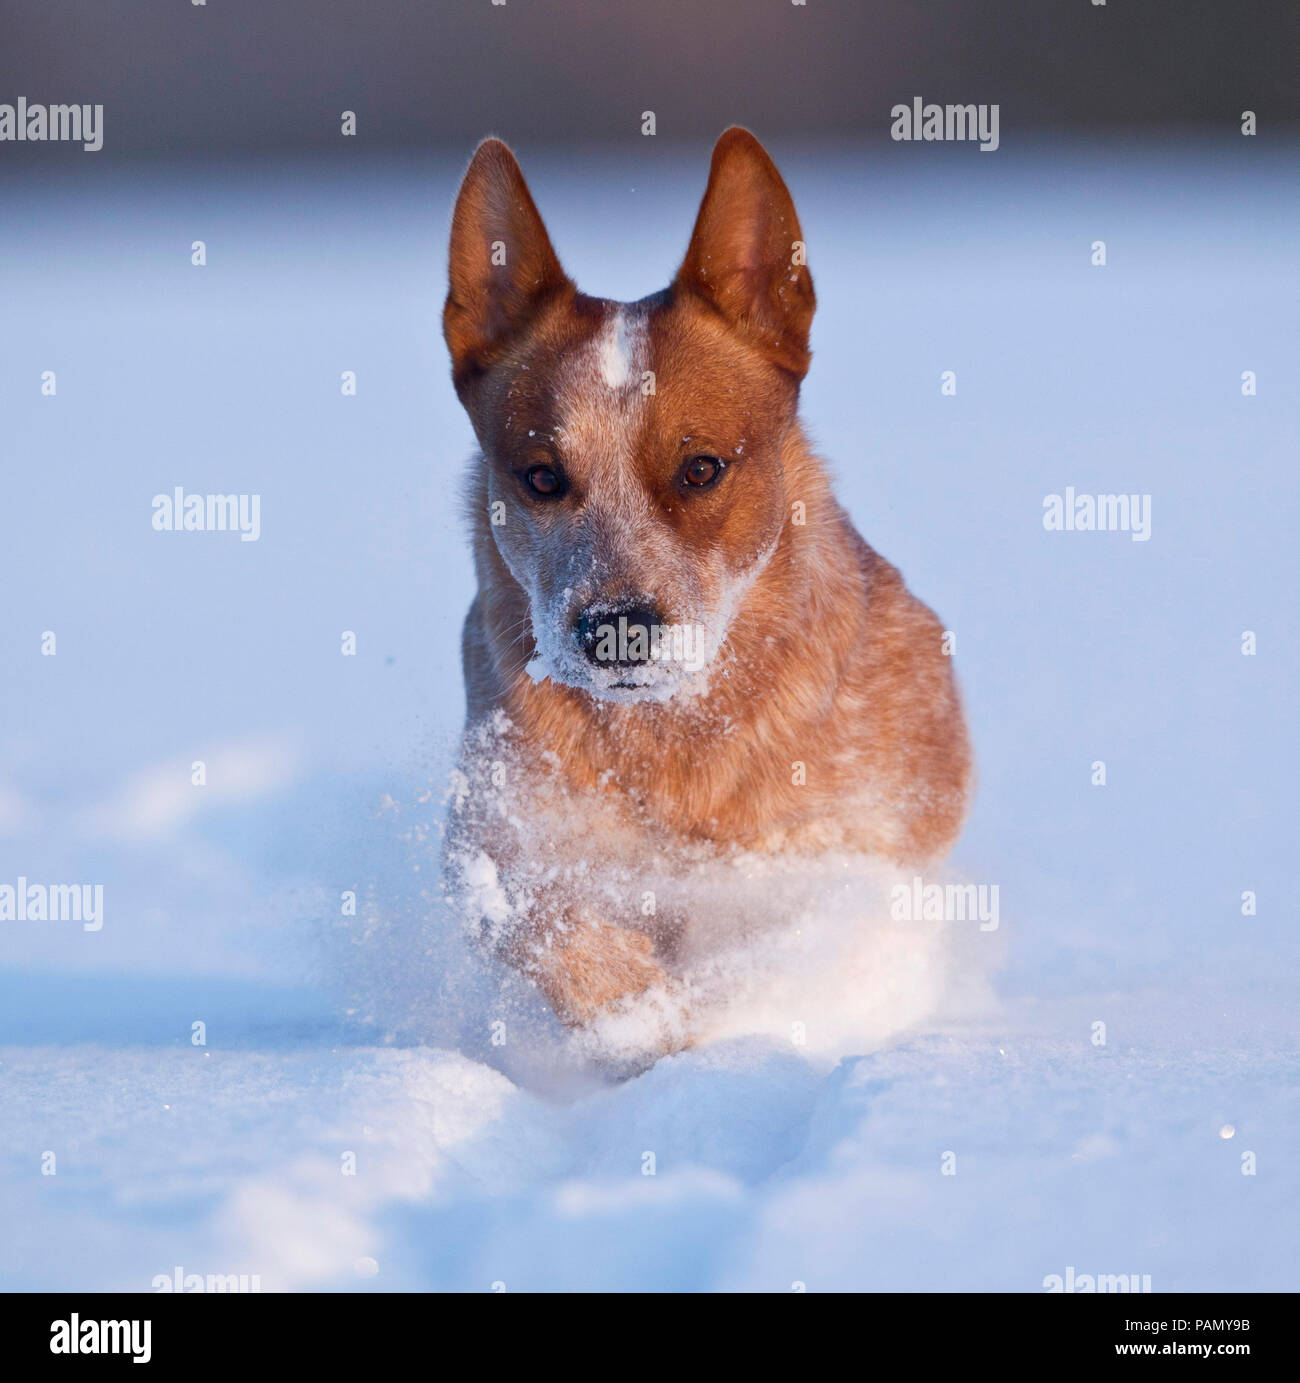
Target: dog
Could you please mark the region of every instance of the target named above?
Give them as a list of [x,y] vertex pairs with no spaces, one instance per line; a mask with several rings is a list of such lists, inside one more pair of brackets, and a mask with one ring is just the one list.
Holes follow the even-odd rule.
[[967,732],[942,624],[854,529],[802,431],[797,411],[816,299],[792,196],[761,143],[736,126],[719,138],[686,255],[669,288],[632,304],[583,295],[563,271],[513,153],[495,138],[475,151],[454,205],[444,323],[454,385],[479,442],[468,473],[467,508],[478,588],[464,625],[462,650],[468,713],[460,766],[454,776],[443,862],[448,892],[489,951],[532,979],[563,1023],[578,1028],[667,985],[684,919],[619,897],[598,879],[632,875],[648,861],[689,862],[745,851],[811,855],[843,849],[910,866],[937,860],[957,837],[967,809],[972,769]]

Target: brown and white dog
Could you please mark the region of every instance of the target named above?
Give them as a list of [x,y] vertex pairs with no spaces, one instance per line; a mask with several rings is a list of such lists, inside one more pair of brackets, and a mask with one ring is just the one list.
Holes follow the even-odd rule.
[[853,529],[796,418],[815,299],[794,204],[767,152],[748,131],[732,127],[719,140],[686,257],[669,289],[630,305],[584,296],[563,272],[513,154],[493,138],[475,152],[454,208],[444,326],[456,387],[482,448],[470,465],[469,504],[478,587],[463,633],[469,724],[453,797],[445,862],[449,888],[493,952],[532,977],[563,1021],[579,1026],[668,980],[683,919],[651,916],[613,903],[592,872],[749,851],[805,854],[847,849],[906,865],[934,860],[948,848],[963,822],[972,770],[963,717],[940,623]]

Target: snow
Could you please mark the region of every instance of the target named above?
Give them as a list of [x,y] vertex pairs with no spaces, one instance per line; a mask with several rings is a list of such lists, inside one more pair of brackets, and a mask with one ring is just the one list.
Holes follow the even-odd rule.
[[[1296,1290],[1297,1029],[1294,883],[1296,372],[1295,167],[1254,141],[1129,153],[1022,151],[1008,138],[998,151],[775,149],[799,205],[820,302],[803,414],[857,523],[953,630],[981,773],[978,805],[944,878],[999,887],[998,927],[895,919],[887,873],[860,861],[743,861],[658,884],[713,921],[687,996],[701,1044],[622,1080],[592,1056],[634,1052],[671,1000],[648,998],[582,1041],[562,1032],[527,985],[476,957],[441,903],[436,859],[462,702],[458,634],[473,582],[460,519],[459,473],[474,441],[451,391],[437,328],[443,231],[460,158],[357,169],[128,178],[120,168],[7,184],[0,236],[11,275],[0,355],[6,541],[1,546],[0,880],[103,884],[103,923],[0,922],[0,1287],[147,1290],[160,1273],[256,1274],[263,1289],[1040,1290],[1051,1274],[1150,1274],[1154,1290]],[[586,290],[633,300],[662,285],[681,254],[708,166],[704,151],[655,149],[586,158],[521,151],[562,260]],[[1151,495],[1151,537],[1043,530],[1043,498],[1067,491]],[[185,492],[260,495],[261,534],[154,532],[151,498]],[[473,880],[490,906],[508,906],[487,866]],[[189,265],[192,239],[208,242],[208,267]]]

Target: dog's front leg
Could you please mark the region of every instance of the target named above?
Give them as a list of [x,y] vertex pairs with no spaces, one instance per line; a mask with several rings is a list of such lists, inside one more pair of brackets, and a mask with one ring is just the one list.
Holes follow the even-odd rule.
[[637,997],[650,989],[668,986],[668,975],[654,957],[652,938],[641,932],[599,922],[580,909],[567,909],[562,922],[514,941],[508,958],[537,984],[560,1019],[570,1026],[586,1025],[621,1001]]
[[537,880],[534,868],[498,865],[497,860],[518,855],[508,847],[510,832],[502,821],[493,829],[469,838],[457,830],[443,863],[448,894],[481,948],[534,981],[562,1022],[570,1026],[584,1026],[617,1003],[669,984],[669,975],[656,958],[652,938],[643,932],[600,919],[595,909],[574,899],[575,883],[557,884]]
[[[596,875],[618,870],[614,860],[636,858],[646,847],[639,833],[612,820],[607,804],[569,791],[547,766],[540,766],[489,721],[469,739],[452,791],[444,853],[444,876],[449,896],[483,949],[535,982],[560,1020],[579,1029],[651,991],[668,1002],[657,1007],[672,1013],[679,1007],[670,975],[655,954],[655,942],[645,932],[610,920],[608,891],[592,887],[593,844],[598,847]],[[680,1049],[684,1037],[664,1037],[660,1051]]]

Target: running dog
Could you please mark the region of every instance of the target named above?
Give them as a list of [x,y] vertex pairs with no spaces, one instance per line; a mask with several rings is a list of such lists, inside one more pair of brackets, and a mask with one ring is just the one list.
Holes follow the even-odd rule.
[[454,207],[444,328],[456,388],[480,444],[468,475],[468,512],[478,587],[462,636],[469,723],[451,806],[445,863],[449,889],[492,952],[532,978],[563,1022],[580,1027],[671,979],[675,929],[690,922],[611,897],[590,867],[639,869],[649,860],[696,859],[738,850],[808,854],[847,849],[905,865],[937,860],[953,842],[965,816],[971,776],[970,750],[942,624],[853,528],[802,432],[797,411],[816,299],[792,196],[760,142],[738,127],[718,140],[703,201],[682,264],[669,288],[629,305],[583,295],[562,269],[516,160],[504,142],[488,138],[475,152]]

